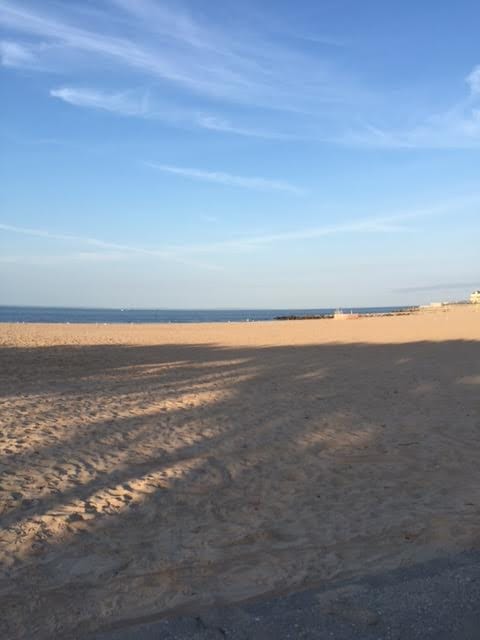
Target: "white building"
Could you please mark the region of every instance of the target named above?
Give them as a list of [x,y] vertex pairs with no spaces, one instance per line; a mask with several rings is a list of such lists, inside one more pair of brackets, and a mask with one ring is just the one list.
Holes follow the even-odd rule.
[[470,303],[475,304],[480,304],[480,290],[475,290],[470,296]]

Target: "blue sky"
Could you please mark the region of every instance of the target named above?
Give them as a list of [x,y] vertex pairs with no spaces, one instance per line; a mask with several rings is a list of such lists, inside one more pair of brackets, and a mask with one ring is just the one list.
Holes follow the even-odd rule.
[[478,43],[479,3],[465,0],[453,3],[338,0],[254,1],[69,0],[0,1],[0,51],[2,86],[0,137],[0,304],[165,307],[311,307],[403,304],[463,298],[480,285],[480,48]]

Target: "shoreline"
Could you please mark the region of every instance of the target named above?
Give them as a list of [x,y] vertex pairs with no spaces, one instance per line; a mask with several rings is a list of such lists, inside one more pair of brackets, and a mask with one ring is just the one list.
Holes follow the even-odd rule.
[[197,333],[203,338],[221,339],[234,335],[241,336],[254,336],[257,328],[261,335],[265,335],[268,342],[272,342],[268,336],[271,334],[283,344],[288,344],[288,339],[293,339],[295,345],[305,333],[302,329],[308,326],[322,328],[320,334],[314,333],[320,340],[337,338],[342,339],[348,336],[353,342],[356,332],[362,340],[371,338],[368,327],[376,323],[389,329],[385,334],[387,341],[396,341],[402,330],[418,319],[418,327],[425,327],[425,332],[422,339],[428,339],[431,322],[440,327],[436,320],[450,318],[475,318],[480,311],[480,305],[459,305],[453,304],[440,307],[420,307],[406,312],[350,314],[339,314],[339,317],[292,317],[246,321],[156,322],[0,322],[0,346],[3,337],[10,333],[28,336],[52,335],[70,335],[80,337],[79,344],[88,343],[88,334],[101,334],[122,340],[123,332],[138,339],[144,330],[146,339],[155,341],[158,331],[158,337],[163,336],[170,342],[175,334],[184,339]]
[[358,316],[393,315],[400,313],[410,313],[419,307],[402,305],[397,307],[357,307],[342,309],[329,308],[319,309],[236,309],[227,310],[215,309],[183,310],[169,309],[165,310],[119,309],[95,309],[40,307],[24,307],[25,311],[20,318],[19,307],[0,307],[0,325],[5,324],[106,324],[110,325],[121,324],[182,324],[266,322],[290,319],[328,319],[339,315]]
[[[401,317],[422,314],[435,314],[449,312],[456,309],[469,309],[475,311],[480,309],[480,305],[461,303],[444,303],[440,305],[431,305],[404,307],[392,310],[369,311],[366,307],[366,311],[349,310],[345,311],[340,309],[332,312],[317,314],[298,315],[294,313],[266,318],[259,318],[191,320],[181,320],[101,321],[63,320],[59,321],[43,320],[4,320],[0,318],[0,327],[11,326],[74,326],[83,327],[92,326],[127,327],[136,326],[140,327],[167,326],[237,325],[271,323],[308,320],[355,320],[367,318],[378,318]],[[255,312],[260,310],[251,310]]]

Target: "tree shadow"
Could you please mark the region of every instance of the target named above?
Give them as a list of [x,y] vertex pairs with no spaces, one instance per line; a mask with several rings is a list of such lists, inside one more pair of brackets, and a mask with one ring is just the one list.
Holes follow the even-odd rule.
[[3,638],[71,637],[72,632],[85,633],[104,624],[243,599],[281,589],[292,589],[329,579],[398,566],[477,544],[480,527],[479,413],[480,343],[457,340],[400,344],[334,344],[253,348],[209,345],[94,345],[0,349],[2,429],[0,444],[2,569],[0,591],[3,614]]

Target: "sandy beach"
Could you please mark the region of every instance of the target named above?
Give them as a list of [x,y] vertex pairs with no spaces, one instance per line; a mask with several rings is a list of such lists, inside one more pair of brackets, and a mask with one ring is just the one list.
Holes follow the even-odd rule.
[[0,562],[0,637],[20,639],[82,638],[92,631],[212,604],[224,604],[417,563],[480,545],[480,307],[458,306],[394,317],[228,324],[166,325],[0,325]]

